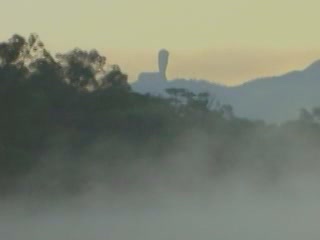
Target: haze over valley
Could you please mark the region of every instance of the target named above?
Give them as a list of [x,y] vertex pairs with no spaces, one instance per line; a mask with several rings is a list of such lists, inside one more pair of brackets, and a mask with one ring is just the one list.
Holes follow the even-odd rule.
[[44,0],[3,0],[1,4],[0,55],[0,240],[209,240],[284,240],[319,239],[320,207],[320,93],[320,35],[318,30],[320,2],[312,0],[299,1],[279,0],[203,0],[193,1],[171,0],[108,0],[56,1]]

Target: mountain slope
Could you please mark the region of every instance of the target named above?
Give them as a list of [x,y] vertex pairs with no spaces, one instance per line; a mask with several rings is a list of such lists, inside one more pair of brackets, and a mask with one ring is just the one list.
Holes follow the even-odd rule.
[[199,81],[195,80],[178,79],[170,81],[162,81],[161,83],[154,81],[138,81],[132,84],[133,90],[143,93],[149,92],[153,94],[162,94],[166,88],[185,88],[194,92],[201,92],[205,91],[209,92],[218,98],[223,103],[232,105],[237,116],[253,119],[261,119],[270,122],[282,122],[288,120],[297,118],[301,108],[311,108],[316,106],[320,106],[320,61],[316,61],[304,70],[290,72],[281,76],[262,78],[250,81],[238,86],[230,87],[220,85],[203,80]]

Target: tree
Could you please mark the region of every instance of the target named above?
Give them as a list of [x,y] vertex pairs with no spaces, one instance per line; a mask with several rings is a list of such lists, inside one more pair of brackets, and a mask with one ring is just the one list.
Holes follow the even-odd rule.
[[15,34],[6,42],[0,43],[0,66],[4,66],[17,63],[26,44],[26,41],[22,36]]
[[111,71],[106,74],[101,80],[101,88],[105,89],[108,88],[115,88],[125,90],[130,90],[130,86],[128,83],[128,76],[122,72],[119,66],[117,65],[112,65],[111,67]]
[[105,73],[106,57],[100,55],[96,50],[92,50],[88,52],[77,48],[65,54],[57,54],[56,56],[59,62],[63,68],[65,80],[74,87],[81,90],[97,89],[99,85],[98,82],[98,78]]

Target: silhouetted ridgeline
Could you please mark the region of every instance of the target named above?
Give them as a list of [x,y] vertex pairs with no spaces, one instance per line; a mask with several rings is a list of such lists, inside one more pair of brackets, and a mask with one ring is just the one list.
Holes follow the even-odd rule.
[[[314,161],[320,152],[314,145],[320,141],[319,110],[301,112],[301,119],[277,126],[236,118],[230,106],[219,104],[206,93],[195,94],[183,89],[172,88],[166,90],[169,98],[165,99],[132,92],[127,82],[127,77],[118,66],[110,66],[104,57],[94,50],[88,52],[78,49],[63,54],[51,55],[37,36],[33,34],[27,39],[16,34],[6,42],[0,43],[0,190],[2,195],[10,193],[77,193],[90,188],[94,182],[102,183],[116,191],[126,188],[147,188],[154,178],[163,178],[170,183],[170,174],[178,174],[180,166],[189,165],[191,160],[204,167],[199,170],[191,167],[185,174],[178,186],[193,187],[195,173],[214,178],[223,176],[229,171],[244,171],[251,170],[257,173],[254,178],[264,182],[276,181],[285,165],[293,160]],[[172,172],[171,163],[179,168]],[[180,164],[174,164],[178,158]]]
[[303,108],[311,109],[318,106],[320,99],[318,92],[320,85],[320,61],[317,61],[301,71],[293,71],[283,75],[252,80],[238,86],[226,86],[217,84],[213,82],[204,80],[180,79],[167,80],[158,76],[166,75],[160,71],[155,73],[143,73],[139,75],[138,80],[131,84],[133,90],[140,93],[148,93],[156,95],[164,94],[166,88],[184,88],[192,92],[197,93],[202,91],[206,91],[215,96],[222,102],[233,106],[236,115],[240,117],[258,120],[263,120],[269,123],[281,123],[293,119],[298,118],[300,109]]

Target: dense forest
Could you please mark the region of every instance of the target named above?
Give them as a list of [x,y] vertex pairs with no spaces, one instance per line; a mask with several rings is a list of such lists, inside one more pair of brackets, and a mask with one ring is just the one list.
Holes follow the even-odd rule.
[[[284,170],[293,165],[301,167],[308,163],[316,164],[320,153],[318,146],[320,139],[320,109],[301,110],[301,118],[279,125],[272,125],[259,121],[252,121],[234,116],[231,106],[221,104],[218,100],[206,93],[195,94],[184,89],[168,89],[165,97],[138,94],[132,91],[125,75],[118,65],[113,65],[96,50],[86,51],[77,48],[68,52],[52,56],[43,43],[36,34],[31,34],[28,39],[16,34],[0,45],[0,193],[2,197],[19,192],[29,194],[76,194],[90,188],[94,182],[104,183],[108,188],[118,191],[129,188],[152,188],[153,179],[162,176],[164,182],[185,189],[197,186],[195,175],[199,174],[214,180],[225,176],[230,172],[252,173],[252,181],[271,184],[279,179]],[[180,175],[179,170],[184,173],[179,181],[173,176]],[[187,172],[182,165],[191,165]],[[180,164],[173,164],[178,158]]]

